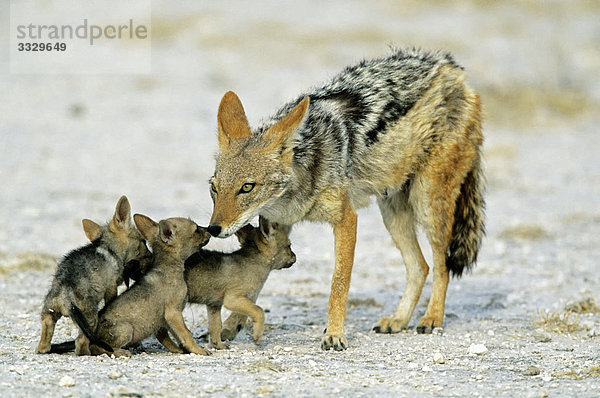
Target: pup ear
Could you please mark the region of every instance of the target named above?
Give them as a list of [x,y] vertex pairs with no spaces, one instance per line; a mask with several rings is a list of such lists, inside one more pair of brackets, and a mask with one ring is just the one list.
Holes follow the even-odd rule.
[[131,209],[130,204],[126,196],[122,195],[117,204],[115,209],[115,213],[113,217],[113,223],[117,226],[122,227],[130,223],[131,215]]
[[309,97],[304,97],[291,111],[265,132],[265,139],[269,140],[268,148],[270,149],[283,148],[282,157],[290,157],[287,160],[291,161],[293,153],[292,143],[296,137],[296,132],[305,120],[310,102]]
[[173,238],[175,234],[175,233],[172,226],[169,222],[165,220],[161,220],[159,223],[159,235],[161,239],[164,243],[169,245],[173,243]]
[[158,224],[147,216],[139,214],[135,214],[133,217],[135,224],[138,229],[142,234],[147,241],[151,242],[153,237],[155,236],[158,231]]
[[82,220],[83,228],[87,238],[92,242],[99,238],[101,233],[101,227],[96,223],[88,219],[84,219]]
[[242,138],[250,137],[252,134],[244,109],[240,100],[234,92],[228,91],[223,97],[220,103],[217,116],[218,126],[218,134],[219,146],[222,148],[228,146],[231,141]]
[[259,216],[259,224],[260,236],[262,237],[265,242],[269,240],[273,232],[273,225],[265,218],[261,216]]
[[244,244],[248,239],[254,230],[254,228],[251,224],[247,224],[236,232],[235,234],[241,246],[245,245]]

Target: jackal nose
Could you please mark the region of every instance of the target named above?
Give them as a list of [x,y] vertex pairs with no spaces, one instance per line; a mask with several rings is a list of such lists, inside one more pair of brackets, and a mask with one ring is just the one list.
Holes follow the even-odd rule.
[[220,234],[222,229],[221,226],[217,225],[209,225],[207,229],[208,231],[211,235],[216,237],[217,236]]

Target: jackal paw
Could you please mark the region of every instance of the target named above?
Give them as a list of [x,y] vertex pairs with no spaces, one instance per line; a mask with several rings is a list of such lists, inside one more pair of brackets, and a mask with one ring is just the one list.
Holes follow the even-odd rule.
[[225,342],[221,341],[217,342],[212,342],[211,341],[210,346],[215,349],[220,350],[228,349],[229,347]]
[[[132,354],[131,353],[129,350],[120,348],[116,348],[118,349],[114,349],[114,353],[111,354],[115,356],[116,357],[131,357]],[[110,353],[109,355],[111,355]]]
[[417,334],[431,334],[434,328],[438,328],[442,327],[443,321],[443,315],[442,318],[429,316],[425,315],[419,322],[417,328]]
[[401,318],[388,317],[384,317],[372,328],[377,333],[397,333],[401,331],[406,329],[408,325],[408,320]]
[[242,329],[244,325],[240,323],[239,323],[232,328],[223,328],[221,334],[221,339],[224,340],[233,340]]
[[341,351],[346,350],[348,345],[346,337],[343,333],[337,333],[335,334],[327,332],[326,328],[321,341],[321,348],[326,351],[332,349],[336,351]]
[[36,354],[45,354],[49,353],[51,349],[51,345],[49,344],[44,344],[40,343],[37,347],[35,351]]
[[208,356],[212,355],[212,352],[202,347],[198,346],[194,347],[191,347],[190,351],[189,349],[188,351],[195,354],[200,355]]

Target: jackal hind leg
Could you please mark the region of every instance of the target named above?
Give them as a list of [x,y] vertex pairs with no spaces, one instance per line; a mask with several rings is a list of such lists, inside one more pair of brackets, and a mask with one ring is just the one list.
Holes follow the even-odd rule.
[[416,221],[413,209],[408,202],[408,192],[400,191],[391,196],[379,199],[378,203],[384,223],[396,246],[401,252],[406,268],[406,288],[398,306],[391,317],[384,317],[372,328],[378,333],[396,333],[407,328],[414,310],[419,300],[429,269],[418,243],[416,232]]
[[181,310],[176,307],[167,307],[165,310],[165,319],[169,328],[173,333],[175,337],[181,344],[185,350],[191,353],[202,355],[211,355],[211,352],[200,346],[195,342],[191,333],[185,324],[185,322]]
[[56,322],[60,319],[61,315],[55,311],[55,312],[44,311],[41,316],[41,337],[35,352],[39,354],[49,353],[51,349],[51,341],[54,333]]
[[419,221],[423,225],[432,250],[433,258],[433,277],[432,292],[425,315],[420,320],[417,327],[417,333],[431,333],[434,328],[442,327],[444,319],[445,303],[449,279],[449,270],[446,265],[447,254],[451,238],[457,199],[464,177],[471,166],[475,153],[465,145],[465,149],[457,151],[449,148],[438,155],[439,162],[431,161],[437,166],[425,169],[415,185],[417,190],[411,197],[412,206],[418,206]]
[[170,338],[167,328],[161,328],[154,334],[159,342],[172,353],[184,353],[183,349]]
[[[92,354],[90,350],[90,342],[88,338],[84,334],[80,329],[78,336],[75,341],[75,351],[78,356],[83,356]],[[92,331],[96,331],[96,329],[98,322],[98,313],[92,310],[83,311],[85,317]]]
[[212,306],[211,304],[207,306],[208,317],[208,321],[209,341],[211,346],[217,349],[226,349],[227,346],[221,339],[222,322],[221,315],[221,306],[219,305]]
[[247,315],[235,312],[232,312],[229,316],[223,323],[223,327],[221,333],[221,340],[233,340],[237,335],[244,327],[248,319]]
[[224,306],[228,309],[232,311],[244,313],[250,316],[253,321],[253,338],[257,345],[261,343],[264,331],[264,325],[265,317],[263,309],[254,303],[246,297],[240,296],[225,296],[224,301]]

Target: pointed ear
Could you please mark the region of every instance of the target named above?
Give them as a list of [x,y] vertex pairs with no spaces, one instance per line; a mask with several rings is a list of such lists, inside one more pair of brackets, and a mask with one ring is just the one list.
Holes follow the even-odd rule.
[[165,220],[161,220],[159,223],[159,235],[162,241],[166,244],[170,245],[173,243],[173,239],[175,234],[172,226],[169,222]]
[[252,233],[254,229],[254,228],[251,224],[247,224],[236,232],[235,234],[241,246],[242,244],[242,247]]
[[99,238],[101,233],[101,228],[99,225],[92,221],[88,219],[84,219],[82,220],[83,228],[87,238],[92,242]]
[[218,134],[219,146],[222,148],[228,146],[231,141],[242,138],[250,137],[252,134],[244,109],[240,100],[234,92],[228,91],[223,97],[219,106],[217,118],[218,124]]
[[122,226],[126,225],[130,222],[131,214],[131,209],[130,204],[126,196],[124,194],[119,200],[116,206],[115,213],[113,219],[114,223],[118,226]]
[[286,149],[291,149],[291,144],[295,137],[296,132],[306,117],[310,101],[308,96],[301,101],[285,116],[265,132],[265,138],[271,141],[268,146],[271,149],[279,147],[283,147]]
[[138,229],[142,234],[146,240],[150,242],[155,235],[158,231],[158,224],[147,216],[139,214],[135,214],[133,217],[135,224]]
[[267,242],[270,238],[270,237],[273,232],[273,225],[265,218],[261,216],[259,216],[259,225],[260,235],[265,242]]

